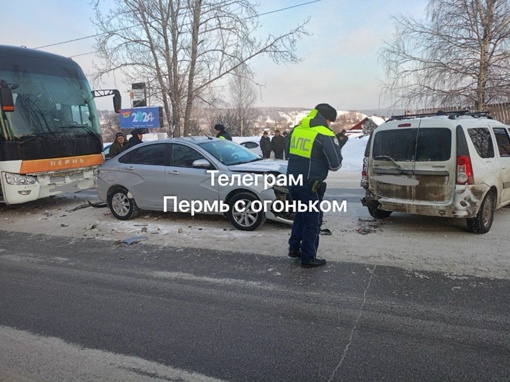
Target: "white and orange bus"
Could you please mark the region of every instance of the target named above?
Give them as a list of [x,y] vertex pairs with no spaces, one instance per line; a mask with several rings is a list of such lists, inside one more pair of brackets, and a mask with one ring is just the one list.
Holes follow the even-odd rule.
[[66,192],[73,192],[94,187],[94,169],[104,161],[101,133],[94,97],[113,95],[115,112],[119,112],[121,107],[120,93],[116,90],[106,90],[92,91],[82,69],[72,59],[32,49],[0,45],[0,201],[9,204],[19,204]]

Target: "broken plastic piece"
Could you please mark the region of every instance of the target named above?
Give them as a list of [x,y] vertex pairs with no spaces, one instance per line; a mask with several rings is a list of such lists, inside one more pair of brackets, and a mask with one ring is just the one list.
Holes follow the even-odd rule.
[[125,244],[131,245],[131,244],[139,242],[148,238],[145,236],[137,236],[135,237],[130,238],[123,240],[122,239],[122,243],[127,243]]

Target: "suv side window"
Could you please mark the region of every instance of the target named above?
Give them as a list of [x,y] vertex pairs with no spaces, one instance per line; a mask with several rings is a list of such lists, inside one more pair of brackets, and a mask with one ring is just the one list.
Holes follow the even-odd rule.
[[467,130],[470,138],[473,143],[478,154],[482,158],[494,158],[494,147],[492,139],[488,128],[471,128]]
[[505,157],[506,157],[510,156],[510,139],[508,133],[508,131],[504,128],[493,128],[494,133],[496,138],[496,143],[497,143],[500,156]]

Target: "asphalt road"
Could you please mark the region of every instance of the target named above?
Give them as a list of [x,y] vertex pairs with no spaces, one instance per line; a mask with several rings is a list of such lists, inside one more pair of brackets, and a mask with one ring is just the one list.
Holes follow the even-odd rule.
[[284,256],[280,258],[196,249],[177,249],[138,243],[130,245],[90,239],[63,238],[0,231],[0,381],[86,381],[90,380],[125,381],[328,381],[510,381],[510,281],[469,277],[450,278],[434,273],[406,271],[390,267],[329,262],[325,268],[302,269],[297,261]]

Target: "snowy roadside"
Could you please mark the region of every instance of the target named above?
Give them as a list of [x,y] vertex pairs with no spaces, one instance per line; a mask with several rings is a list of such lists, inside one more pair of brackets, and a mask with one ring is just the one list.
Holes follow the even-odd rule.
[[[355,198],[351,197],[347,205],[347,212],[327,213],[323,228],[329,229],[333,234],[321,236],[320,256],[332,261],[394,266],[408,269],[412,277],[423,277],[418,271],[436,271],[458,277],[467,275],[510,279],[510,256],[507,250],[507,234],[510,229],[510,209],[506,208],[497,212],[492,230],[483,236],[466,233],[464,220],[431,218],[398,213],[383,221],[374,220]],[[123,240],[139,236],[142,243],[131,244],[142,247],[144,243],[180,248],[189,247],[204,248],[270,256],[286,257],[289,226],[268,222],[253,233],[235,230],[226,219],[220,216],[192,216],[184,214],[146,212],[133,220],[121,221],[114,218],[107,208],[94,208],[87,201],[98,202],[92,198],[77,194],[40,200],[34,203],[12,207],[0,206],[1,230],[113,241],[118,245],[126,245]],[[328,178],[329,188],[351,188],[353,195],[359,195],[359,172],[348,172],[341,170]]]
[[[510,230],[510,208],[505,208],[496,212],[494,223],[490,232],[482,236],[466,233],[464,220],[435,218],[405,214],[394,214],[386,220],[374,220],[358,200],[361,195],[360,178],[362,155],[366,139],[351,139],[343,149],[344,163],[341,170],[330,174],[327,181],[332,196],[348,199],[347,211],[326,214],[323,228],[329,229],[333,234],[321,236],[319,256],[331,261],[393,266],[409,269],[411,276],[422,277],[419,271],[437,271],[457,277],[467,275],[510,279],[510,258],[507,235]],[[290,226],[268,221],[256,231],[246,232],[235,230],[225,217],[206,215],[192,217],[185,214],[146,212],[134,220],[122,221],[115,219],[107,208],[94,208],[87,201],[98,202],[90,193],[80,193],[39,200],[28,204],[8,207],[0,204],[0,230],[114,241],[120,246],[124,240],[139,236],[142,242],[179,248],[192,247],[231,251],[247,254],[286,257]],[[338,196],[338,191],[347,194]]]

